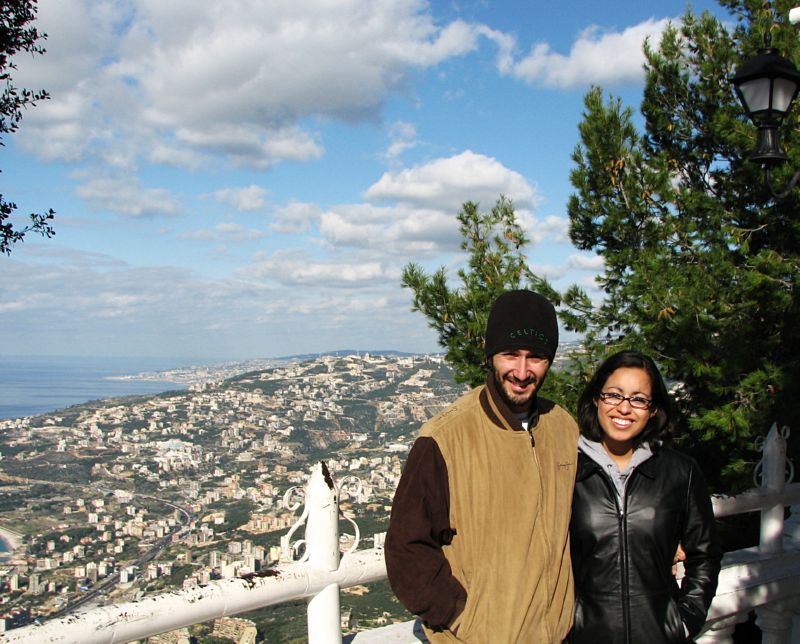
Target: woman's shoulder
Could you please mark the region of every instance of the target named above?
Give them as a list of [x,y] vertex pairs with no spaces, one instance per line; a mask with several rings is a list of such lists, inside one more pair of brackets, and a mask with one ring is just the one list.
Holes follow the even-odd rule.
[[696,460],[691,456],[672,447],[666,446],[661,446],[655,452],[662,467],[676,468],[680,470],[700,470],[699,466]]

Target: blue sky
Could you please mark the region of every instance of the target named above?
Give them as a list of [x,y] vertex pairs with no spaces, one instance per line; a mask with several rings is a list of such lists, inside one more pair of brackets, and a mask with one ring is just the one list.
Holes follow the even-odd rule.
[[[445,265],[452,276],[463,261],[455,213],[471,199],[488,211],[501,193],[511,198],[532,242],[527,252],[533,269],[561,288],[576,282],[591,290],[602,265],[596,256],[573,249],[567,237],[566,203],[571,191],[569,175],[585,93],[593,83],[638,108],[643,82],[641,45],[645,35],[656,41],[668,20],[679,20],[688,4],[676,1],[619,0],[613,3],[586,2],[365,0],[229,0],[222,2],[131,0],[40,0],[37,26],[48,34],[45,57],[17,57],[16,85],[49,91],[53,98],[26,112],[20,128],[0,150],[0,192],[24,213],[54,208],[56,236],[49,240],[31,235],[1,260],[0,315],[4,354],[120,356],[172,356],[202,360],[258,358],[341,349],[437,351],[436,336],[421,314],[410,312],[411,293],[400,287],[401,268],[411,260],[431,269]],[[693,1],[692,9],[725,15],[714,2]]]

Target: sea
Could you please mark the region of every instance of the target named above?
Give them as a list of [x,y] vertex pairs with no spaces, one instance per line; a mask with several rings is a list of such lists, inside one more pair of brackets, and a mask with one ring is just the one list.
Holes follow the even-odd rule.
[[167,391],[185,389],[185,385],[163,380],[112,379],[119,376],[129,376],[191,366],[197,363],[190,360],[177,358],[37,356],[0,356],[0,419],[11,419],[57,411],[76,404],[119,396],[156,394]]

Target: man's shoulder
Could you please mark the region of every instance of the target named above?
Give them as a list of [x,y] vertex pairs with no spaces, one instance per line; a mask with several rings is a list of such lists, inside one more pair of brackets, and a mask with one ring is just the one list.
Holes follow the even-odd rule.
[[476,408],[480,408],[479,396],[484,387],[482,385],[471,390],[462,396],[449,406],[424,423],[420,431],[419,435],[433,437],[437,435],[461,424],[465,415],[476,414]]
[[565,409],[553,401],[545,398],[539,397],[537,401],[540,421],[545,420],[548,422],[563,423],[577,428],[577,424],[572,415]]
[[577,447],[579,432],[578,426],[572,415],[559,405],[547,399],[540,398],[538,402],[539,415],[537,424],[534,428],[534,436],[545,441],[542,445],[548,445],[552,448],[564,450],[569,453],[577,453]]

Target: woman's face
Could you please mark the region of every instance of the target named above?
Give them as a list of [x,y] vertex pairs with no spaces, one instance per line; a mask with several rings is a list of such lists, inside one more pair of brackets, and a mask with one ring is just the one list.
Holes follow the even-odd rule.
[[650,378],[644,369],[624,367],[616,370],[609,376],[601,390],[601,394],[595,401],[598,412],[598,420],[604,434],[603,443],[615,453],[624,453],[632,450],[634,440],[645,428],[654,411],[651,404],[648,408],[637,408],[652,400],[652,390]]

